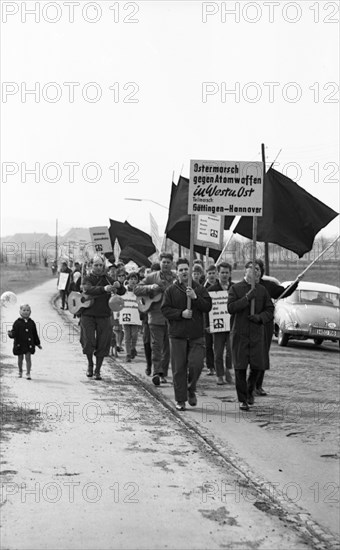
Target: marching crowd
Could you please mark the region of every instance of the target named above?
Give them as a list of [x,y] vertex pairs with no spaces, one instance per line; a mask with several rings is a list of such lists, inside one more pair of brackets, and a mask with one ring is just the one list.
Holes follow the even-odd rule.
[[[72,270],[64,260],[59,268],[58,281],[62,309],[70,309],[79,320],[82,351],[87,359],[87,377],[100,381],[103,359],[110,354],[125,351],[125,360],[130,363],[137,356],[137,336],[142,336],[146,364],[145,371],[156,387],[167,383],[169,367],[171,367],[176,409],[184,412],[187,401],[190,406],[197,406],[197,384],[205,364],[209,376],[216,376],[217,385],[235,384],[240,409],[248,411],[256,396],[265,396],[267,392],[263,388],[264,372],[269,369],[269,353],[273,330],[274,299],[278,298],[285,289],[274,281],[263,279],[264,265],[261,259],[245,264],[243,280],[232,282],[232,266],[225,262],[209,266],[205,272],[201,260],[194,260],[191,276],[192,281],[189,286],[189,261],[185,258],[179,258],[174,266],[172,253],[162,252],[158,262],[128,273],[123,262],[107,265],[108,261],[100,255],[95,256],[87,266],[76,262]],[[31,358],[36,346],[42,349],[29,304],[23,304],[20,308],[20,315],[8,335],[14,339],[13,354],[18,356],[19,376],[22,377],[24,357],[26,362],[26,378],[31,379]],[[226,298],[228,313],[224,312],[224,326],[216,330],[209,316],[215,298],[219,293]],[[298,285],[298,280],[286,294],[292,294]],[[71,301],[74,295],[78,301]]]

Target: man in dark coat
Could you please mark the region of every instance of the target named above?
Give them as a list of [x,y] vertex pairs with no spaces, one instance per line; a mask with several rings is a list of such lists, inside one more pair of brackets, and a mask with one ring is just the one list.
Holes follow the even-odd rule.
[[151,272],[135,287],[134,292],[137,297],[151,298],[151,304],[148,310],[148,323],[150,332],[153,372],[152,382],[157,386],[167,382],[167,378],[170,358],[169,339],[167,324],[164,316],[161,311],[161,301],[162,295],[168,286],[172,284],[175,278],[171,270],[173,259],[172,253],[163,252],[160,256],[160,270]]
[[[261,272],[259,264],[255,262],[255,288],[251,287],[253,275],[252,271],[253,265],[251,261],[245,265],[245,273],[244,280],[231,286],[228,297],[228,311],[231,315],[231,325],[230,340],[232,356],[232,361],[235,371],[236,390],[241,410],[249,410],[249,406],[255,402],[253,394],[259,370],[268,369],[269,361],[269,355],[266,340],[265,324],[272,321],[274,310],[273,304],[267,291],[259,282]],[[255,313],[251,314],[250,305],[252,299],[255,299]],[[250,372],[247,381],[247,368],[249,364]]]
[[[176,406],[177,410],[184,411],[187,399],[191,406],[197,406],[196,385],[202,370],[205,352],[204,339],[204,323],[203,314],[209,312],[212,306],[212,301],[206,289],[193,281],[192,287],[188,287],[189,267],[187,259],[178,259],[177,264],[177,281],[168,287],[165,291],[161,306],[161,310],[169,325],[170,350]],[[189,310],[187,303],[188,296],[191,300],[191,305]]]
[[112,331],[111,324],[111,310],[109,306],[109,300],[112,292],[116,292],[119,285],[106,275],[104,265],[104,261],[101,257],[97,256],[93,258],[90,274],[85,276],[82,284],[83,290],[94,302],[88,307],[82,309],[80,319],[80,340],[84,354],[87,356],[88,362],[87,376],[92,378],[94,369],[93,358],[94,354],[96,358],[96,365],[94,374],[96,380],[101,380],[101,367],[105,356],[109,355]]
[[59,291],[60,292],[61,302],[61,309],[68,309],[67,300],[68,295],[70,291],[70,287],[72,275],[72,271],[68,266],[68,265],[66,261],[62,261],[57,282],[57,286],[59,286],[59,283],[61,278],[61,274],[68,274],[67,280],[64,288]]
[[[233,381],[231,373],[232,365],[230,345],[230,332],[229,331],[217,332],[213,333],[213,341],[214,353],[215,367],[218,385],[224,385],[225,383],[232,384]],[[218,276],[219,280],[213,285],[209,287],[208,292],[215,292],[219,293],[228,291],[233,283],[231,277],[232,268],[230,264],[226,262],[221,262],[218,266]],[[225,351],[225,368],[223,362],[223,357]]]
[[[205,335],[206,357],[206,366],[208,370],[207,375],[211,376],[215,374],[215,362],[213,346],[213,336],[209,330],[209,319],[208,315],[205,316]],[[213,264],[208,267],[206,272],[207,278],[203,285],[207,290],[213,285],[217,282],[217,267]]]
[[[260,285],[264,286],[273,300],[279,299],[279,298],[285,290],[285,287],[278,284],[274,281],[263,278],[265,269],[264,268],[264,263],[261,259],[257,259],[256,261],[260,267],[261,272],[261,276],[259,282]],[[266,396],[267,392],[263,388],[263,383],[265,370],[259,371],[258,376],[256,382],[256,386],[255,393],[260,396]],[[274,325],[273,321],[265,324],[266,338],[268,349],[269,354],[273,334],[274,330]],[[286,293],[284,297],[290,296],[296,289],[299,282],[299,278],[289,289]],[[268,368],[269,370],[269,363]]]

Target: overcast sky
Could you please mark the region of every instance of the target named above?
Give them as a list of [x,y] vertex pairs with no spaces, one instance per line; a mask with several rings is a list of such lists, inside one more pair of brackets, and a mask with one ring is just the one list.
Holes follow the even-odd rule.
[[[302,187],[335,210],[339,210],[338,72],[339,60],[339,2],[205,2],[187,1],[89,2],[80,0],[76,2],[2,2],[2,235],[32,231],[54,233],[56,217],[62,234],[71,228],[108,225],[109,218],[129,222],[137,227],[148,228],[150,211],[163,230],[167,217],[165,206],[169,204],[172,176],[189,175],[190,159],[261,160],[261,142],[265,143],[268,166],[279,155],[275,167],[299,183]],[[337,218],[322,233],[328,236],[337,235],[340,223]],[[124,198],[144,198],[143,202],[129,202]],[[36,13],[26,13],[37,5]]]

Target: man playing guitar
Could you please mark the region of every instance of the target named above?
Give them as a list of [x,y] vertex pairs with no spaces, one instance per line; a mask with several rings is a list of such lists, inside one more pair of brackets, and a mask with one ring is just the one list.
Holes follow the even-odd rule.
[[[95,256],[91,263],[90,273],[84,277],[82,284],[83,290],[89,298],[93,298],[93,303],[88,307],[82,309],[80,319],[80,341],[82,346],[83,352],[87,357],[88,361],[88,367],[86,375],[91,378],[94,374],[96,380],[101,380],[101,367],[105,356],[109,355],[112,331],[111,322],[111,310],[109,306],[109,301],[112,293],[117,291],[117,283],[105,273],[104,260],[99,256]],[[94,373],[93,354],[96,358],[96,364]]]
[[148,310],[148,322],[150,330],[153,371],[153,383],[158,386],[161,382],[166,383],[170,359],[170,355],[168,331],[167,322],[160,309],[162,296],[167,287],[173,283],[175,276],[171,270],[173,259],[173,254],[164,252],[160,256],[160,271],[151,272],[136,286],[134,291],[137,297],[141,297],[150,299],[150,306]]

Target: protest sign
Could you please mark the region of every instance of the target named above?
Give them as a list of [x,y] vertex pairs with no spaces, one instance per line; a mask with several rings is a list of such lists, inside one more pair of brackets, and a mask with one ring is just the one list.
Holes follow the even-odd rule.
[[89,228],[90,233],[91,237],[91,241],[94,247],[96,253],[107,253],[112,252],[112,246],[110,237],[109,232],[107,227],[103,226],[104,227],[93,227]]
[[134,292],[128,291],[123,295],[124,303],[124,308],[120,312],[119,319],[121,324],[141,325],[143,323],[140,319],[139,311],[136,296]]
[[223,216],[208,214],[210,215],[200,215],[194,217],[195,228],[194,235],[194,244],[202,246],[209,248],[213,248],[218,250],[222,250],[223,246],[224,224],[224,218]]
[[207,214],[253,216],[262,216],[263,192],[263,162],[191,160],[190,165],[190,170],[188,204],[188,214]]
[[209,294],[212,299],[212,308],[209,314],[209,328],[211,333],[224,332],[230,331],[230,315],[227,309],[228,295],[228,291],[217,291],[213,292],[209,292]]
[[66,288],[69,277],[69,273],[65,273],[61,272],[59,273],[59,277],[57,289],[60,290],[65,290]]

